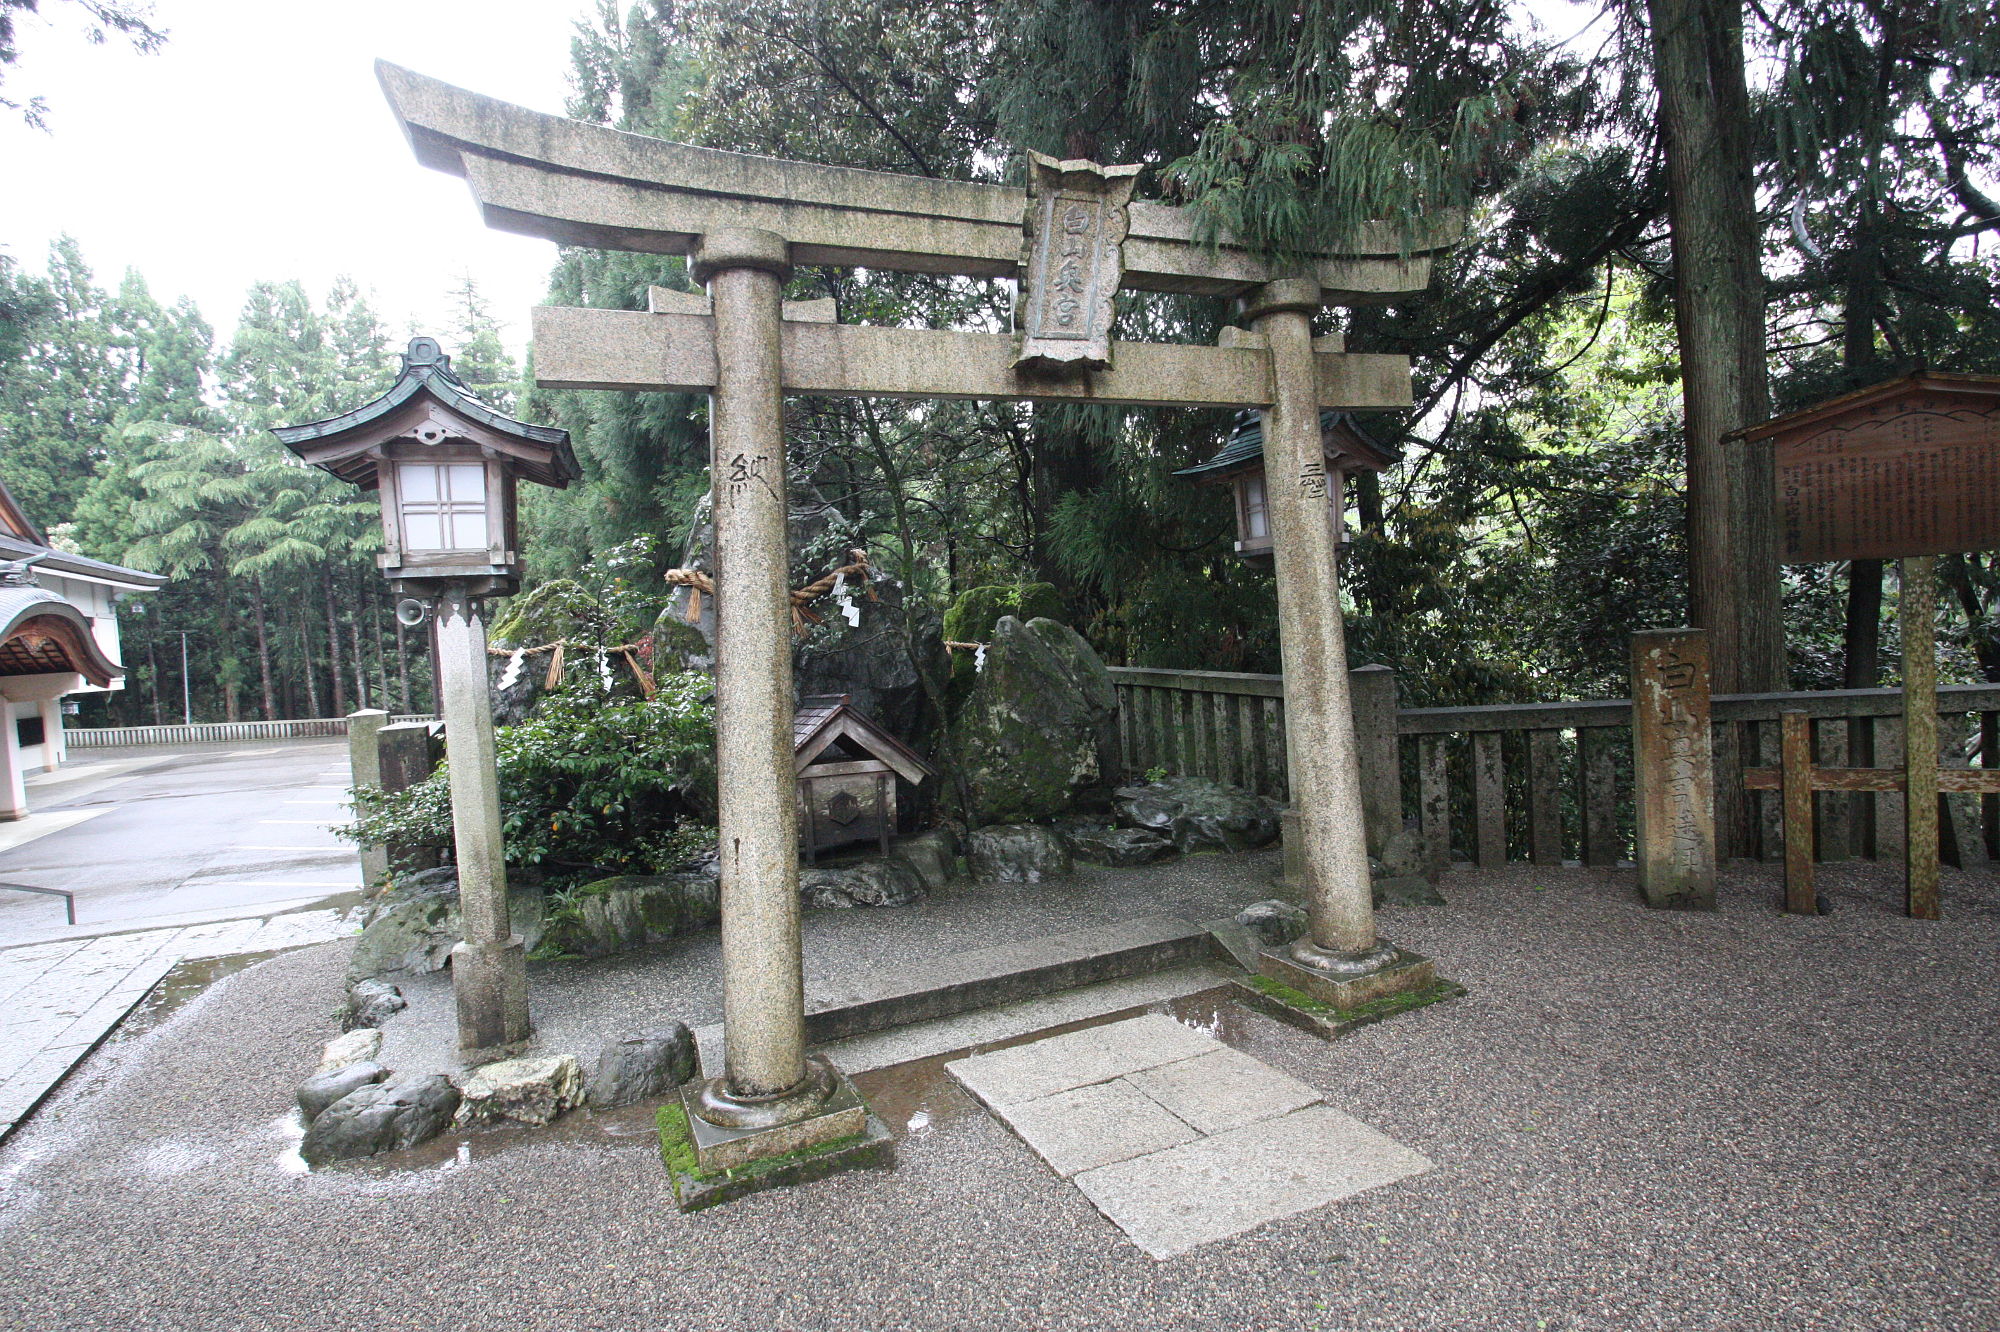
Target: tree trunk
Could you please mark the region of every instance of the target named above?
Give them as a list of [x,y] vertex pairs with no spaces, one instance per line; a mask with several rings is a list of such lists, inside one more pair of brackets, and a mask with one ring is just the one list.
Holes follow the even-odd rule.
[[148,634],[147,651],[150,672],[153,725],[164,725],[163,702],[161,692],[161,676],[158,661],[156,641]]
[[355,708],[369,707],[371,694],[369,687],[366,659],[363,652],[361,625],[362,615],[361,606],[365,603],[357,602],[348,618],[348,634],[349,656],[355,689]]
[[1779,691],[1786,681],[1770,444],[1724,443],[1728,433],[1769,418],[1770,410],[1765,358],[1764,292],[1750,143],[1751,123],[1744,68],[1741,0],[1648,0],[1660,120],[1668,170],[1676,319],[1685,412],[1690,601],[1693,623],[1710,631],[1717,693]]
[[329,659],[328,664],[331,683],[332,716],[345,716],[348,712],[344,667],[337,611],[330,569],[322,566],[319,579],[328,636]]
[[266,720],[276,720],[279,716],[273,683],[272,664],[266,620],[267,606],[262,582],[259,580],[253,583],[253,611],[256,621],[255,632],[259,666],[263,712]]
[[[1847,260],[1848,270],[1844,298],[1843,361],[1850,371],[1850,389],[1873,377],[1876,364],[1875,325],[1881,311],[1880,294],[1874,236],[1874,209],[1865,204]],[[1883,565],[1881,560],[1852,560],[1849,565],[1844,641],[1844,684],[1849,688],[1873,688],[1879,683],[1880,626],[1882,603]]]
[[307,716],[315,718],[322,716],[317,687],[316,669],[310,632],[310,618],[302,612],[297,621],[298,636],[301,647],[300,658],[303,681],[306,693]]
[[220,581],[219,610],[219,631],[214,654],[219,660],[217,673],[224,704],[224,721],[235,722],[241,720],[238,672],[235,657],[237,626],[233,605],[233,586],[225,575]]

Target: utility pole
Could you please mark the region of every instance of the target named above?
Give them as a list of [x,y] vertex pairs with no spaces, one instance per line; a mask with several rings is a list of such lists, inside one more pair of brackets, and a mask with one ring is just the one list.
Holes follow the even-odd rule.
[[191,689],[188,661],[188,643],[189,631],[180,631],[184,716],[184,724],[192,726]]

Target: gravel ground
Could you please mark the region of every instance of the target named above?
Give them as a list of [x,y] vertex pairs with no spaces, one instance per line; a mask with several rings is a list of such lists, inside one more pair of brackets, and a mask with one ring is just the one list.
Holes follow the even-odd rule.
[[[1449,876],[1450,907],[1386,913],[1384,930],[1471,987],[1471,996],[1374,1026],[1329,1047],[1262,1019],[1233,1019],[1225,1034],[1438,1163],[1433,1172],[1163,1263],[1144,1257],[1004,1130],[920,1066],[868,1089],[902,1123],[921,1105],[930,1127],[906,1133],[894,1172],[847,1176],[685,1217],[674,1211],[641,1114],[573,1118],[549,1131],[506,1130],[417,1152],[415,1162],[299,1176],[281,1170],[287,1097],[326,1035],[345,945],[300,950],[226,978],[148,1033],[106,1046],[0,1154],[0,1328],[127,1329],[939,1329],[1983,1329],[2000,1327],[2000,1186],[1993,1093],[2000,1077],[2000,894],[1994,874],[1946,872],[1946,922],[1908,922],[1875,867],[1826,867],[1831,918],[1783,918],[1767,866],[1732,870],[1719,915],[1656,915],[1633,902],[1630,872],[1520,868]],[[915,948],[925,920],[954,918],[943,901],[930,913],[878,912],[843,928]],[[1233,901],[1259,896],[1252,859],[1199,861],[1187,870]]]

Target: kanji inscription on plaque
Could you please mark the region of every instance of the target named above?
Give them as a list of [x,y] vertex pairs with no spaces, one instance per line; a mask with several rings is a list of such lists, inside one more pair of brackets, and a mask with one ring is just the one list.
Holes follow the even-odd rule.
[[1784,559],[1797,562],[1914,557],[2000,548],[2000,378],[1919,373],[1745,430],[1744,438],[1773,440],[1777,512]]
[[1122,246],[1128,230],[1126,207],[1140,168],[1132,166],[1105,167],[1079,160],[1061,161],[1030,153],[1030,180],[1022,302],[1022,343],[1016,366],[1032,370],[1104,369],[1110,365],[1113,298],[1122,278]]

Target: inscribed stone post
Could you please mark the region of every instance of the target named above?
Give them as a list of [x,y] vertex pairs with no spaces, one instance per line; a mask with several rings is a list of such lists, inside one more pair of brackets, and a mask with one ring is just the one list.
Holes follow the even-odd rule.
[[1642,896],[1648,905],[1665,908],[1713,909],[1715,904],[1715,849],[1713,773],[1709,747],[1711,671],[1707,633],[1694,628],[1637,632],[1632,639],[1637,863]]

